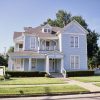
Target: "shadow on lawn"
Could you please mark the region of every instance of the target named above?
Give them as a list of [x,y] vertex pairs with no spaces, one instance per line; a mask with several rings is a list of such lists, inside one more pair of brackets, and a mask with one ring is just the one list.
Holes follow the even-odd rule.
[[48,96],[50,93],[49,87],[44,87],[45,91],[45,92]]

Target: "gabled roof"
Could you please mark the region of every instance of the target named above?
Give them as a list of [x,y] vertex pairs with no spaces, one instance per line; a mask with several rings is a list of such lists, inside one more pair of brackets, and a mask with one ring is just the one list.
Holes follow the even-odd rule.
[[23,32],[14,32],[13,39],[14,39],[21,36]]
[[[14,34],[13,39],[14,39],[22,35],[22,33],[27,34],[33,34],[39,37],[58,37],[56,36],[57,34],[56,35],[57,32],[64,33],[62,32],[67,31],[69,34],[70,32],[77,33],[79,30],[81,34],[82,33],[88,34],[88,31],[81,26],[76,20],[74,20],[72,21],[63,28],[57,27],[53,27],[48,24],[47,24],[43,26],[39,26],[34,28],[30,27],[24,27],[24,30],[26,31],[22,32],[14,32]],[[42,32],[42,28],[45,28],[43,27],[48,27],[52,28],[52,32],[50,33],[46,33]],[[71,27],[72,26],[74,27]]]
[[88,34],[88,31],[81,26],[76,20],[74,20],[72,21],[63,28],[61,32],[67,31],[65,32],[72,33],[70,32],[75,33],[79,33],[77,32],[82,33]]
[[14,32],[14,34],[13,39],[14,39],[22,35],[22,33],[27,34],[34,34],[39,37],[56,37],[56,33],[60,30],[62,29],[58,27],[52,27],[49,25],[49,27],[53,28],[52,29],[52,32],[50,33],[46,33],[42,32],[42,28],[45,27],[47,27],[48,25],[48,24],[45,26],[39,26],[34,28],[30,27],[24,27],[25,32]]

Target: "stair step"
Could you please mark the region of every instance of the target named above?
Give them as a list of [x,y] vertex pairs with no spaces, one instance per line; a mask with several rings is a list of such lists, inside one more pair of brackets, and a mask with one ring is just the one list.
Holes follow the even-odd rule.
[[56,78],[60,78],[63,77],[62,73],[50,73],[51,76]]

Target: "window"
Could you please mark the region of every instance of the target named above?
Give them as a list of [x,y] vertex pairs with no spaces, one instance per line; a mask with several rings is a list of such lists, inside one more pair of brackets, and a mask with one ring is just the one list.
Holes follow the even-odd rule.
[[79,46],[79,37],[77,36],[71,36],[71,47],[75,47],[78,48]]
[[78,37],[75,37],[75,47],[78,47]]
[[51,32],[49,28],[48,31],[49,34]]
[[19,48],[23,48],[23,44],[19,44]]
[[70,61],[71,59],[70,64],[71,62],[70,66],[71,64],[71,69],[79,69],[79,56],[73,56],[75,55],[71,56]]
[[32,68],[36,68],[36,59],[32,58]]
[[52,31],[48,28],[44,28],[44,32],[50,33]]
[[49,46],[50,44],[50,42],[48,41],[46,41],[46,46]]
[[74,37],[71,37],[71,47],[74,47]]
[[71,56],[71,68],[74,69],[74,56]]
[[44,32],[47,32],[47,29],[44,29]]
[[36,40],[35,42],[35,37],[31,37],[30,40],[30,47],[31,49],[35,48],[35,44]]

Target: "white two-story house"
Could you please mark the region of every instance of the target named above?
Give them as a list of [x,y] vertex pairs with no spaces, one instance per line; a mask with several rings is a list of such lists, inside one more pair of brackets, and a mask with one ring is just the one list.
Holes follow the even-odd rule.
[[73,20],[73,21],[63,28],[55,27],[53,27],[47,24],[46,25],[33,28],[31,27],[25,27],[23,32],[14,32],[13,40],[14,42],[14,53],[10,53],[9,55],[9,59],[8,66],[9,70],[14,71],[38,71],[50,73],[51,72],[57,72],[62,73],[64,69],[65,70],[86,70],[88,69],[87,64],[87,35],[88,33],[77,21]]

